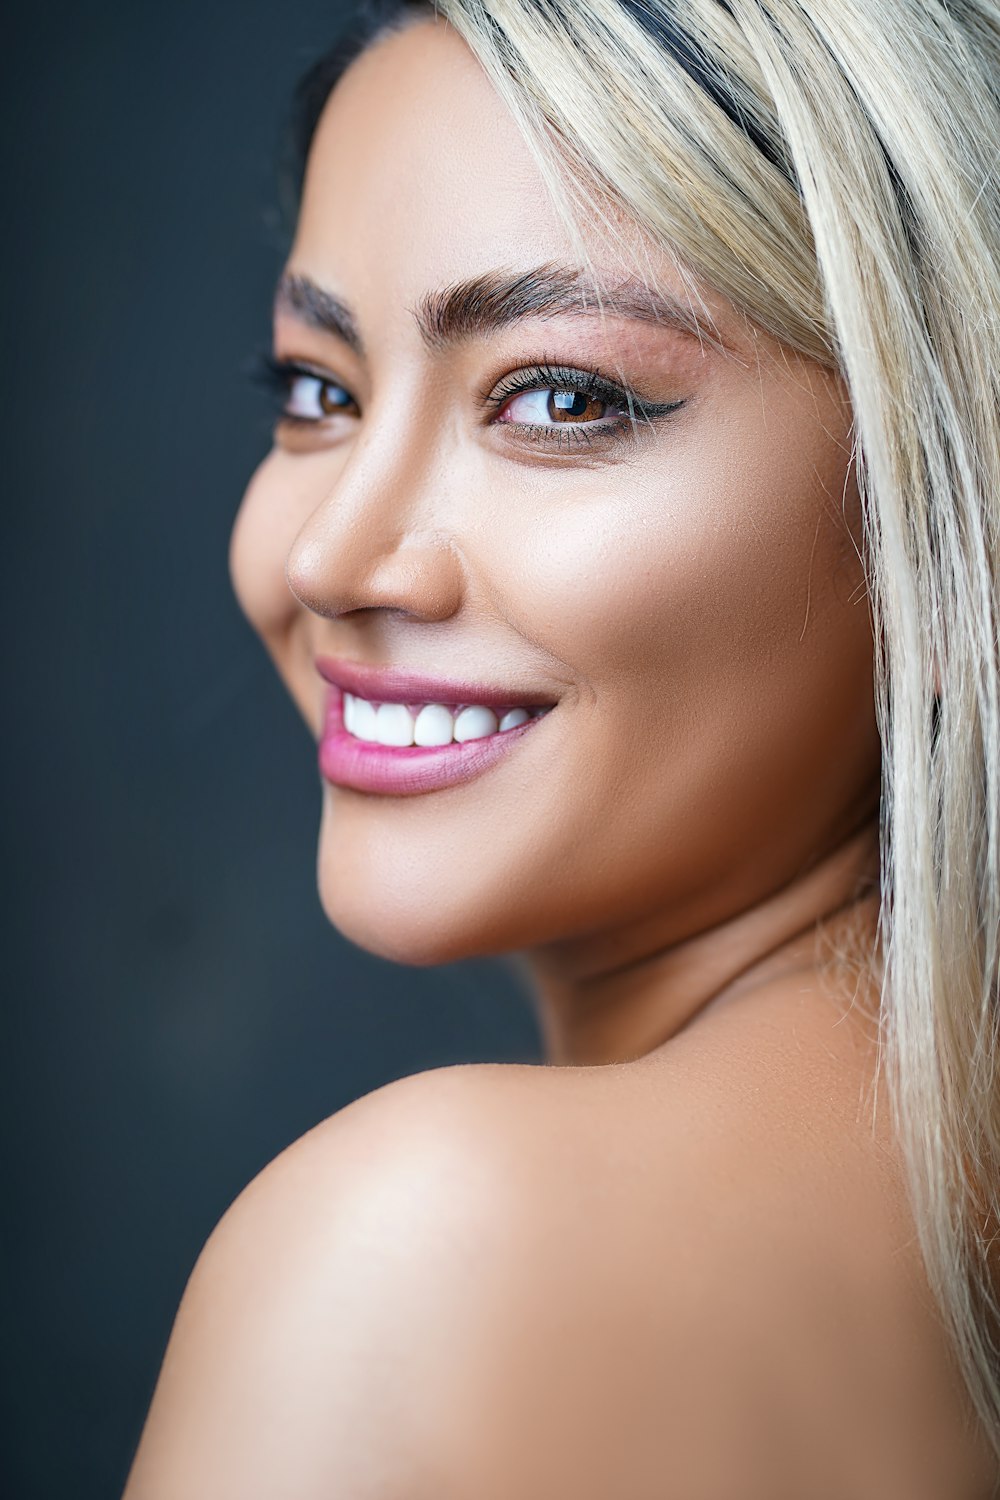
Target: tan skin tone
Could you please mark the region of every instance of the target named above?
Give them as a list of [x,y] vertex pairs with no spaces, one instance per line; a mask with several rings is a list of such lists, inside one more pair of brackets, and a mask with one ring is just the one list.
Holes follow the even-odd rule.
[[[413,313],[426,297],[468,279],[572,262],[567,240],[526,146],[465,47],[443,23],[423,20],[368,49],[333,92],[315,136],[289,269],[348,305],[363,348],[307,324],[284,297],[275,303],[275,353],[321,372],[293,389],[313,426],[283,424],[248,488],[232,536],[235,591],[315,737],[320,735],[325,687],[313,664],[317,653],[530,689],[558,703],[512,754],[469,784],[401,798],[323,784],[318,886],[330,922],[360,946],[406,964],[433,964],[486,953],[514,955],[536,996],[550,1066],[437,1069],[369,1094],[300,1141],[248,1188],[212,1237],[186,1293],[127,1492],[128,1500],[168,1497],[592,1500],[974,1500],[991,1469],[964,1431],[964,1404],[933,1317],[880,1085],[877,1112],[872,989],[820,971],[816,930],[874,945],[879,754],[848,403],[837,376],[784,350],[710,295],[725,353],[666,323],[563,311],[428,348]],[[615,429],[612,403],[590,402],[587,440],[555,430],[544,383],[492,405],[482,397],[543,361],[623,382],[643,401],[680,407],[634,431]],[[628,267],[597,238],[590,246],[606,286],[619,286]],[[677,271],[659,255],[656,284],[679,293]]]

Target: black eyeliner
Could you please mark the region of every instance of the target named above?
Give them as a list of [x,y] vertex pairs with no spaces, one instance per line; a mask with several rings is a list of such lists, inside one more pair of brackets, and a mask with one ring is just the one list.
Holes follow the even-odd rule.
[[480,392],[480,399],[487,408],[495,410],[514,395],[541,389],[559,389],[584,392],[626,411],[630,422],[638,420],[651,421],[671,413],[683,405],[683,401],[660,403],[648,401],[624,385],[605,376],[598,371],[566,366],[544,360],[534,365],[526,367],[504,378],[489,390]]

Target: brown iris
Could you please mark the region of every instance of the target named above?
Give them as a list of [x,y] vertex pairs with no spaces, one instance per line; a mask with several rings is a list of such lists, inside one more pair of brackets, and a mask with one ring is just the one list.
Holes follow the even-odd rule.
[[328,415],[337,414],[354,405],[353,400],[343,388],[323,381],[320,385],[319,394],[319,403],[323,412]]
[[553,421],[557,423],[597,419],[604,415],[606,402],[584,391],[552,390],[549,395],[548,404],[548,414]]

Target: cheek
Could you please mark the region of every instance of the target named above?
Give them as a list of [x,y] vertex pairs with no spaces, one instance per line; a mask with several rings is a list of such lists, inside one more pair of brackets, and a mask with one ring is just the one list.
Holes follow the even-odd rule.
[[[632,712],[669,729],[671,704],[661,701],[664,692],[722,705],[751,679],[755,691],[765,690],[779,677],[808,676],[825,656],[833,667],[844,650],[866,657],[871,648],[861,566],[841,508],[847,463],[826,453],[758,454],[734,437],[730,443],[677,445],[669,461],[612,473],[608,479],[556,506],[551,497],[527,508],[545,519],[526,546],[524,535],[510,537],[505,552],[519,561],[517,592],[540,638],[593,694],[629,702]],[[524,519],[518,506],[505,524]]]
[[703,858],[710,867],[722,848],[758,847],[764,831],[796,822],[804,838],[825,834],[824,820],[847,816],[877,770],[879,749],[873,709],[871,631],[861,569],[841,508],[850,459],[836,444],[774,443],[749,428],[671,444],[669,459],[617,471],[577,501],[538,509],[547,519],[530,549],[512,540],[510,552],[523,563],[517,593],[545,645],[568,666],[584,701],[571,780],[588,812],[604,806],[603,827],[628,830],[630,859],[642,838],[683,853],[689,871]]
[[228,560],[230,580],[239,605],[249,622],[269,645],[280,639],[301,609],[285,580],[285,563],[297,533],[309,512],[305,496],[297,505],[294,489],[281,472],[281,455],[273,453],[268,455],[254,473],[243,496],[231,533]]

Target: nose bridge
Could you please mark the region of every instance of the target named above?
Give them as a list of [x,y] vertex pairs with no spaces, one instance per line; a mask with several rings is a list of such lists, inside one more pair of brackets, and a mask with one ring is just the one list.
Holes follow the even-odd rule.
[[286,560],[286,581],[297,598],[313,612],[330,617],[362,608],[396,609],[426,619],[445,618],[459,607],[462,587],[462,563],[451,533],[441,523],[442,466],[433,445],[416,440],[404,441],[374,424],[355,439],[332,484],[327,487],[296,536]]

